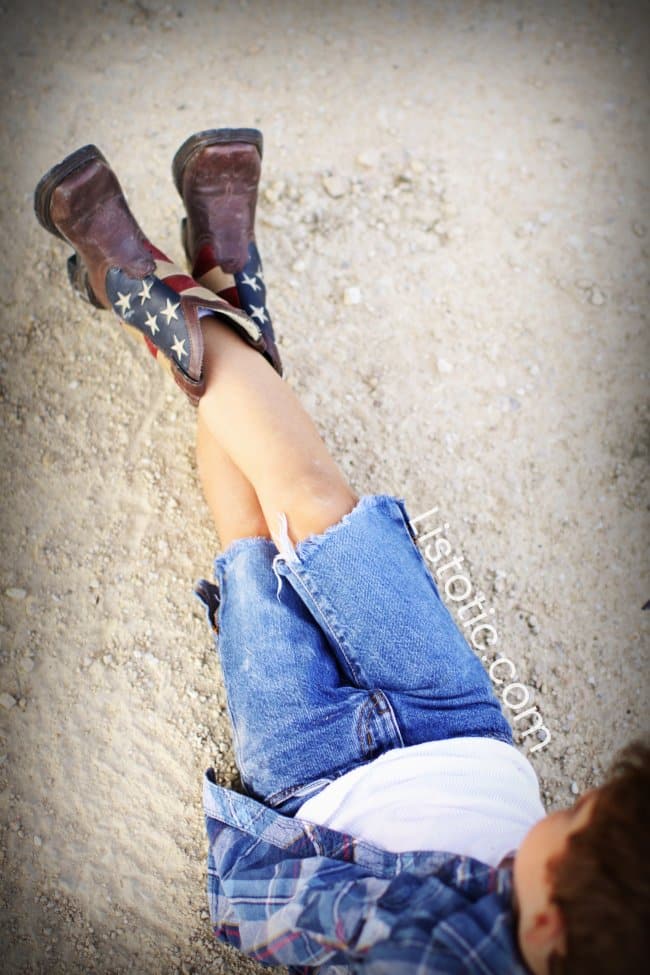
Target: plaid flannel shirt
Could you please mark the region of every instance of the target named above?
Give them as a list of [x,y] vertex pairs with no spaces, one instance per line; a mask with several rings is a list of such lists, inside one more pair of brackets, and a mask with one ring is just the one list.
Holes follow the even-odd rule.
[[204,779],[204,804],[209,842],[208,891],[210,913],[215,936],[265,965],[287,965],[292,975],[305,975],[317,969],[328,975],[456,975],[530,975],[517,948],[512,902],[512,869],[492,868],[472,858],[436,852],[389,853],[344,834],[280,814],[253,799],[217,785],[210,769]]

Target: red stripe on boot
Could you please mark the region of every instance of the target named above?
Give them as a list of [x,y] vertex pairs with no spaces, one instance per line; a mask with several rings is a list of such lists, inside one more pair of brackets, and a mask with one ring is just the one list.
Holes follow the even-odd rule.
[[195,259],[192,271],[193,278],[199,278],[215,267],[218,263],[213,247],[209,244],[204,244],[200,249]]
[[173,274],[160,279],[180,296],[189,289],[199,287],[198,282],[187,275],[183,274]]
[[149,241],[145,240],[145,245],[147,249],[157,261],[163,261],[167,263],[171,263],[169,257],[163,252]]
[[241,304],[237,288],[233,286],[222,290],[217,293],[218,296],[228,302],[232,307],[241,309]]
[[158,349],[149,338],[145,334],[143,336],[144,341],[153,357],[157,358],[158,353]]

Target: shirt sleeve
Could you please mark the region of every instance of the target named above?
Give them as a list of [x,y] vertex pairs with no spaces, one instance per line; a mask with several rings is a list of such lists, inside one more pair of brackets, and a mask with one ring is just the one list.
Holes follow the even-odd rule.
[[[253,873],[248,873],[245,886],[239,880],[237,892],[230,888],[229,877],[219,877],[220,890],[213,905],[217,921],[214,935],[265,965],[285,965],[298,971],[321,966],[344,965],[367,975],[413,971],[431,952],[432,936],[438,922],[451,913],[465,909],[467,905],[464,899],[434,876],[422,878],[404,872],[387,880],[363,874],[363,869],[353,864],[342,864],[317,857],[296,862],[286,861],[275,865],[273,881],[266,884],[266,896],[255,896],[262,888]],[[445,949],[439,951],[432,971],[451,974],[462,970],[452,963],[442,968]]]

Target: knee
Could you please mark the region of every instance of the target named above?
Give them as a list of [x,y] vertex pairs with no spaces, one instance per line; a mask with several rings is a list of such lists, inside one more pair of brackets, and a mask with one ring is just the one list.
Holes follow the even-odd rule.
[[286,509],[289,516],[289,531],[291,539],[296,543],[309,535],[321,533],[331,526],[339,522],[341,518],[355,507],[359,499],[355,492],[341,481],[334,481],[330,478],[314,476],[302,479],[300,484],[295,485],[291,506]]

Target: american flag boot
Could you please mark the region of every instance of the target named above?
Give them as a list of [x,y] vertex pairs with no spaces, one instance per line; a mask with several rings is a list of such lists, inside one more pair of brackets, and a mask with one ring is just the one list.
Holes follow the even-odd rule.
[[204,312],[213,313],[228,324],[247,342],[262,354],[268,354],[268,346],[260,323],[200,285],[147,239],[131,213],[117,178],[100,151],[94,146],[88,145],[71,154],[45,174],[36,187],[34,201],[36,216],[46,230],[68,242],[75,249],[68,261],[68,274],[73,287],[87,300],[99,308],[113,309],[125,327],[144,340],[150,352],[166,367],[193,404],[198,402],[205,389],[203,370],[203,339],[200,320]]
[[260,130],[248,128],[222,128],[203,131],[190,136],[177,151],[171,166],[175,183],[188,215],[181,223],[182,241],[193,277],[200,280],[222,298],[243,311],[260,326],[267,344],[266,357],[281,376],[283,369],[266,300],[266,291],[262,265],[255,238],[255,215],[263,149],[263,138]]

